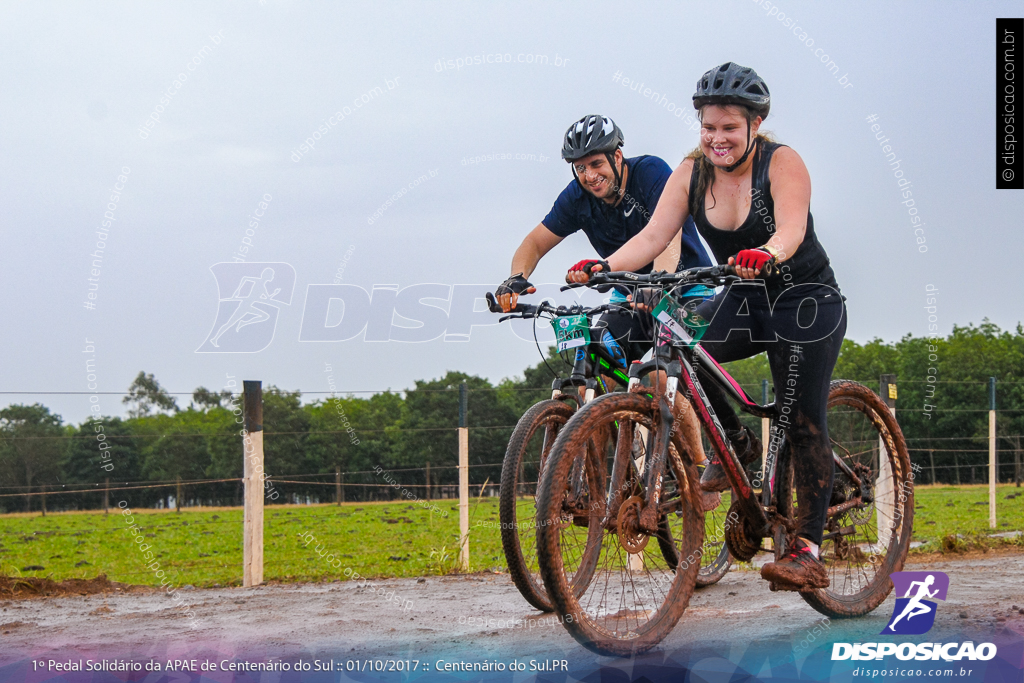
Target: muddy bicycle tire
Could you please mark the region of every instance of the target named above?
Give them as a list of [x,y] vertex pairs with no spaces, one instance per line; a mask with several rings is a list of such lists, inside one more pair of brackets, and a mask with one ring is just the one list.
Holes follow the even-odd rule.
[[[903,570],[912,535],[914,499],[909,456],[902,433],[895,418],[880,397],[864,385],[844,379],[831,382],[828,403],[829,436],[834,451],[848,464],[856,463],[870,470],[874,499],[869,510],[857,509],[828,517],[825,533],[842,529],[860,529],[853,535],[853,543],[846,535],[824,540],[820,552],[830,579],[830,587],[801,593],[801,597],[817,611],[832,618],[855,617],[869,613],[880,605],[894,588],[889,574]],[[837,470],[831,506],[841,502],[852,487],[852,481]]]
[[[731,491],[722,492],[722,499],[716,508],[705,513],[705,534],[702,549],[701,566],[696,579],[696,587],[701,588],[716,584],[727,574],[732,564],[733,559],[725,540],[725,525],[730,507]],[[709,459],[713,453],[713,447],[711,441],[706,434],[706,428],[701,424],[701,437],[705,454]]]
[[[536,536],[536,484],[546,456],[544,450],[550,451],[558,432],[574,414],[574,407],[564,401],[549,399],[535,404],[521,417],[509,441],[502,468],[499,498],[499,513],[502,546],[512,581],[523,596],[533,607],[545,612],[553,610],[537,567]],[[535,461],[531,459],[531,442],[539,435],[545,439]],[[583,581],[585,576],[581,573],[578,580]]]
[[[573,590],[563,566],[557,522],[563,515],[563,492],[568,485],[571,467],[581,450],[596,441],[600,458],[610,443],[613,447],[613,459],[630,458],[629,468],[635,460],[630,450],[614,444],[632,440],[633,425],[651,427],[657,404],[649,397],[634,393],[616,393],[599,397],[579,410],[560,432],[542,474],[538,499],[537,545],[540,568],[548,595],[564,626],[578,642],[594,652],[607,655],[628,656],[645,652],[663,640],[680,619],[694,590],[704,530],[696,468],[678,438],[672,438],[664,478],[672,481],[677,497],[663,499],[663,513],[659,518],[658,544],[647,544],[650,534],[630,532],[623,520],[631,502],[638,498],[630,487],[630,499],[621,503],[616,510],[607,510],[612,491],[604,490],[604,506],[592,510],[588,528],[601,527],[602,520],[614,516],[618,521],[614,529],[603,529],[594,575],[586,591]],[[661,544],[671,542],[676,560],[671,568]],[[643,542],[639,550],[628,550],[628,543]],[[675,524],[669,540],[661,530]],[[613,424],[619,437],[607,432]],[[591,457],[587,466],[596,466]]]
[[[701,588],[716,584],[727,574],[732,564],[732,557],[724,538],[724,527],[728,515],[729,507],[724,500],[716,509],[705,513],[705,541],[702,547],[702,562],[696,578],[696,587]],[[708,531],[712,531],[717,535],[708,540]]]

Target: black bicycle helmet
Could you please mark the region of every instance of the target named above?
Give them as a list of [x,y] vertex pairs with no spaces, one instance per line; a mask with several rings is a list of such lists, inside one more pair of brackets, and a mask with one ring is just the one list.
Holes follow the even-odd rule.
[[699,109],[707,104],[734,104],[749,107],[763,118],[767,118],[770,108],[770,93],[766,84],[753,69],[730,62],[727,62],[705,73],[697,83],[696,90],[692,98],[695,109]]
[[[739,105],[749,108],[763,119],[767,117],[770,110],[770,93],[766,84],[753,69],[730,62],[727,62],[706,72],[697,83],[696,90],[692,98],[695,110],[709,104],[720,105]],[[748,121],[747,149],[740,159],[723,170],[730,173],[746,161],[756,145],[756,140],[751,141],[750,137],[751,129]]]
[[587,115],[570,126],[563,141],[562,158],[570,163],[596,152],[613,153],[624,144],[624,139],[621,131],[612,119],[599,115]]

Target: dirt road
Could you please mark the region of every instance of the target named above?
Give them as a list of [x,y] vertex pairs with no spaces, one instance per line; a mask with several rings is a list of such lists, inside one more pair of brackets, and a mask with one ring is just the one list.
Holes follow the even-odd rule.
[[[506,574],[384,580],[360,589],[355,582],[181,591],[192,604],[200,627],[193,630],[172,599],[160,592],[7,601],[0,604],[0,667],[24,660],[58,658],[208,659],[277,657],[435,660],[450,657],[479,660],[514,657],[594,664],[596,657],[575,643],[554,616],[536,613],[520,596]],[[892,612],[893,596],[869,617],[847,621],[825,620],[793,593],[770,593],[754,571],[731,571],[719,584],[696,592],[687,612],[660,650],[716,653],[736,659],[751,642],[773,642],[807,648],[825,641],[874,641]],[[957,559],[910,565],[906,568],[940,570],[950,575],[949,599],[941,605],[930,638],[976,633],[979,643],[996,635],[1018,641],[1024,633],[1024,611],[1011,611],[1012,605],[1024,609],[1024,555],[987,555],[972,559]]]

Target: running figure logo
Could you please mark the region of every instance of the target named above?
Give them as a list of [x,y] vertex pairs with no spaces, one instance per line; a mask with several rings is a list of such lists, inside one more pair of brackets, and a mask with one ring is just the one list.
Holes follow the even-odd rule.
[[896,602],[890,622],[881,633],[887,634],[917,635],[926,633],[933,626],[936,614],[937,604],[928,598],[946,599],[950,579],[945,573],[936,571],[932,572],[912,571],[891,574],[897,597]]
[[215,264],[211,269],[217,281],[219,302],[216,320],[207,338],[195,352],[200,353],[252,353],[261,351],[269,346],[273,338],[281,305],[290,305],[296,278],[294,268],[288,263],[249,263],[228,262]]

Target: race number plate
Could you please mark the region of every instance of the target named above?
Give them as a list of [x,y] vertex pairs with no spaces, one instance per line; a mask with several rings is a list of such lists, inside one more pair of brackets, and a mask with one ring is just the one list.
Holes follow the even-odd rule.
[[678,302],[670,296],[663,296],[651,314],[676,337],[691,347],[695,346],[703,336],[710,322],[699,315],[680,306]]
[[590,341],[589,321],[586,315],[574,315],[570,316],[560,316],[553,319],[551,323],[555,331],[557,351],[561,352],[570,349],[587,345]]

